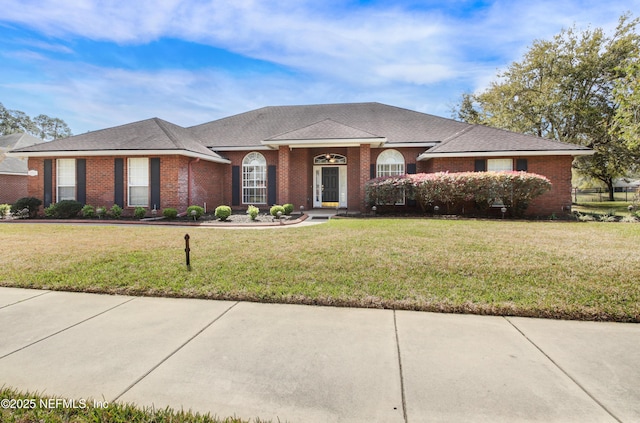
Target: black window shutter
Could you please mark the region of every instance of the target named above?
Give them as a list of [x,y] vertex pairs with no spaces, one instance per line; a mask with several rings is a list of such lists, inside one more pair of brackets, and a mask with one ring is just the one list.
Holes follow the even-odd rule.
[[[272,205],[276,203],[277,186],[276,175],[276,165],[269,165],[267,168],[267,182],[268,186],[267,193],[267,204]],[[289,200],[283,199],[283,202]]]
[[416,174],[417,172],[417,167],[416,163],[410,163],[408,164],[407,165],[407,174]]
[[114,161],[114,203],[121,207],[124,207],[124,158],[115,158]]
[[376,176],[376,165],[374,164],[370,164],[370,179],[374,179]]
[[232,206],[240,206],[240,166],[232,166]]
[[161,208],[160,197],[161,188],[160,183],[160,158],[150,158],[150,188],[151,200],[150,207]]
[[76,159],[76,201],[86,205],[86,159]]
[[527,172],[528,170],[528,163],[527,159],[517,159],[516,162],[516,171],[522,171]]
[[52,201],[52,159],[44,159],[44,180],[43,205],[45,208],[51,205]]
[[478,172],[482,172],[486,171],[486,160],[484,159],[476,159],[475,162],[475,171]]

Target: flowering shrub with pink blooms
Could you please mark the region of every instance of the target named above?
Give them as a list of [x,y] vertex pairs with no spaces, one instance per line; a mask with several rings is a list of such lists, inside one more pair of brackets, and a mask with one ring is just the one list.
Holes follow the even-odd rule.
[[394,204],[403,194],[408,198],[416,201],[424,212],[436,204],[444,204],[448,210],[457,208],[463,204],[473,202],[476,207],[482,210],[487,210],[495,203],[500,201],[508,208],[511,215],[519,215],[523,213],[530,201],[551,189],[551,183],[546,177],[532,173],[511,171],[512,172],[471,172],[451,173],[445,172],[429,173],[395,176],[372,179],[365,185],[366,197],[369,204]]

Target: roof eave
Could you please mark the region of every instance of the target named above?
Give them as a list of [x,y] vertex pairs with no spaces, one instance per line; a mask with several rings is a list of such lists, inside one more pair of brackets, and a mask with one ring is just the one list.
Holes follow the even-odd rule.
[[511,150],[509,151],[487,151],[465,152],[451,152],[449,153],[425,152],[419,155],[417,159],[419,161],[426,161],[435,158],[447,158],[470,157],[512,157],[516,156],[521,157],[550,156],[586,156],[596,153],[592,150],[528,150],[525,151]]
[[198,158],[207,161],[224,164],[231,164],[230,160],[188,150],[177,149],[165,150],[76,150],[54,151],[16,151],[4,153],[9,157],[29,158],[30,157],[78,157],[121,156],[156,156],[179,155],[194,158]]
[[369,145],[374,148],[377,147],[382,147],[387,141],[386,137],[381,137],[377,138],[367,138],[345,139],[306,139],[298,140],[294,139],[278,140],[264,140],[260,143],[273,149],[277,149],[281,146],[287,146],[291,148],[308,148],[345,147],[358,147],[362,145]]

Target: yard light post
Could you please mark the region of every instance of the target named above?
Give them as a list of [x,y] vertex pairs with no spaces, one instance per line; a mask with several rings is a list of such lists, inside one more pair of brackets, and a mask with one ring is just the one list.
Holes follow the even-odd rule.
[[190,237],[188,233],[184,236],[185,242],[185,246],[186,262],[187,270],[190,271],[191,271],[190,259],[190,250],[189,241]]
[[372,215],[376,216],[374,215],[376,215],[377,208],[375,205],[371,207]]
[[282,219],[282,212],[280,211],[277,212],[277,217],[279,221],[280,225],[282,225],[283,224]]
[[500,210],[502,214],[502,219],[504,219],[505,215],[507,210],[506,207],[503,206]]
[[628,207],[628,211],[631,213],[633,212],[634,208],[634,206],[633,205],[629,205]]
[[195,210],[191,210],[191,212],[190,213],[193,218],[194,221],[196,221],[196,219],[197,211]]
[[436,205],[435,207],[434,205],[434,214],[437,215],[439,214],[440,207]]

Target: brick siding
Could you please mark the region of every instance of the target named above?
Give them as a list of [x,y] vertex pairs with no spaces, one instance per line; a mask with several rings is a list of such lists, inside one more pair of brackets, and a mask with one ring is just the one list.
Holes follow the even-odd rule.
[[28,196],[28,178],[34,178],[32,177],[17,175],[0,175],[0,204],[13,204],[20,198]]
[[[277,203],[292,203],[297,210],[302,204],[307,210],[313,206],[313,157],[327,153],[340,154],[347,157],[347,201],[349,210],[365,211],[364,185],[370,178],[370,169],[383,149],[371,149],[367,144],[360,147],[338,148],[290,149],[286,147],[271,151],[259,151],[265,158],[268,166],[276,166]],[[209,211],[222,204],[230,205],[232,198],[232,166],[242,166],[242,160],[251,151],[234,151],[221,154],[231,161],[231,165],[214,163],[177,155],[160,157],[161,181],[161,204],[155,206],[159,209],[174,207],[181,213],[191,204],[206,205]],[[571,202],[571,170],[572,156],[542,156],[538,157],[527,157],[528,171],[546,176],[552,183],[552,190],[532,202],[526,213],[530,215],[560,215]],[[86,159],[86,185],[87,205],[112,207],[114,199],[114,160],[117,156],[79,157]],[[417,173],[445,171],[453,172],[474,171],[475,158],[437,158],[424,162],[416,162],[416,157],[425,149],[415,148],[397,148],[404,156],[406,164],[415,163]],[[42,199],[44,191],[44,158],[29,158],[29,169],[38,170],[38,177],[26,177],[26,192],[22,191],[18,198],[27,195]],[[127,157],[120,157],[124,159],[124,183],[125,215],[133,214],[133,207],[127,207]],[[52,185],[53,201],[56,202],[56,162],[54,157],[52,164]],[[270,204],[258,205],[262,210],[270,208]],[[248,205],[241,202],[237,209],[245,209]],[[191,169],[191,182],[189,185],[189,169]]]

